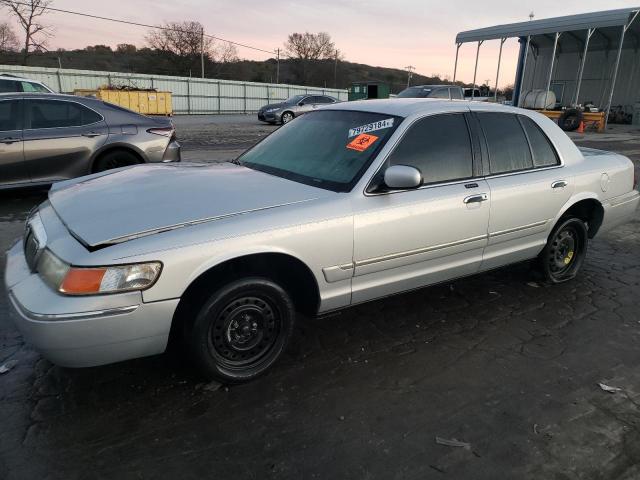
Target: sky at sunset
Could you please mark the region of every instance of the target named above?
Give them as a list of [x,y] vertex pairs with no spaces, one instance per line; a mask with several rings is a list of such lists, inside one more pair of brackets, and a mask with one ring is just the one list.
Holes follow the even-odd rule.
[[[474,2],[455,0],[442,1],[398,0],[394,2],[378,0],[318,0],[311,2],[284,0],[245,0],[241,1],[199,0],[166,1],[160,0],[110,0],[106,1],[54,0],[54,7],[154,25],[166,21],[196,20],[204,24],[207,33],[272,51],[282,46],[288,33],[328,31],[347,60],[374,65],[402,68],[412,64],[420,74],[452,75],[455,52],[455,35],[460,31],[527,20],[532,10],[536,19],[601,10],[639,6],[640,0],[576,1],[539,0],[533,1],[486,0]],[[144,46],[146,29],[58,13],[50,13],[47,20],[56,30],[48,48],[79,48],[87,45],[129,43]],[[478,84],[488,79],[494,86],[499,40],[483,44],[478,71]],[[509,39],[505,45],[500,85],[513,83],[517,53],[517,39]],[[476,45],[466,44],[461,48],[458,79],[471,82],[473,75]],[[260,60],[268,58],[269,54],[238,48],[240,58]]]

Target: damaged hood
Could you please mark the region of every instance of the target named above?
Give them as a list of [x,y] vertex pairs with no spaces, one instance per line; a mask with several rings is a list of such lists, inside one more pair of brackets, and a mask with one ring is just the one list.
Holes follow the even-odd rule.
[[89,248],[119,243],[136,238],[169,230],[237,215],[314,200],[330,192],[291,181],[233,164],[226,163],[214,165],[192,164],[142,165],[112,171],[55,184],[49,192],[49,200],[57,214],[72,234]]

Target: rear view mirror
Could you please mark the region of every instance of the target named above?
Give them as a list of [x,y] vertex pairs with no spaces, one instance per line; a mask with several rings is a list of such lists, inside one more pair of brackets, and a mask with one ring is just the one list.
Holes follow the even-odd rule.
[[422,176],[419,170],[414,167],[402,165],[394,165],[387,168],[384,174],[384,184],[390,189],[412,189],[420,187],[422,184]]

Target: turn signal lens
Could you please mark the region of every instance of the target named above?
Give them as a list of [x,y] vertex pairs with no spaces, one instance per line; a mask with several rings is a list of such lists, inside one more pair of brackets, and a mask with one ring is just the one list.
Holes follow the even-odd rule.
[[146,289],[153,285],[160,273],[161,265],[158,261],[152,263],[93,268],[70,268],[59,288],[60,292],[71,295],[79,295],[113,293]]
[[106,269],[77,269],[71,268],[65,277],[59,289],[62,293],[73,294],[88,294],[100,292],[100,288],[102,280],[106,272]]

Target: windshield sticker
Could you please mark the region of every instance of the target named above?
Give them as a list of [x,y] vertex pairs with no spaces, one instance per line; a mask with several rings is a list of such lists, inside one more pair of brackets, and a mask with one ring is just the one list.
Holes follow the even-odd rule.
[[389,118],[375,122],[355,128],[349,129],[348,138],[355,137],[361,134],[388,128],[392,127],[394,123],[394,118]]
[[355,150],[361,152],[362,152],[369,148],[372,144],[376,142],[379,137],[374,135],[364,134],[365,133],[359,135],[348,144],[346,146],[347,149]]

